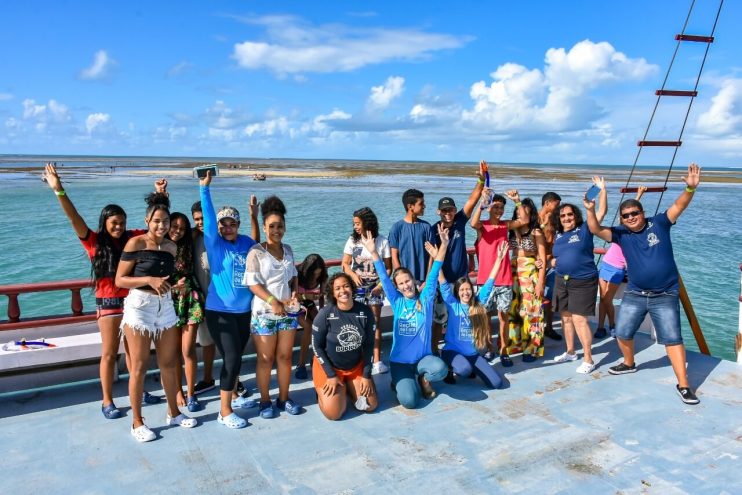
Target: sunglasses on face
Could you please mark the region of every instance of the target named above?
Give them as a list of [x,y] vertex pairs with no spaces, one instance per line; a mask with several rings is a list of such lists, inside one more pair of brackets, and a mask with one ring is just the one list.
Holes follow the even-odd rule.
[[563,213],[558,216],[561,218],[569,218],[574,217],[574,213],[572,212],[566,212],[568,213]]
[[622,213],[620,218],[625,219],[632,218],[638,216],[644,212],[640,210],[629,211],[631,212]]

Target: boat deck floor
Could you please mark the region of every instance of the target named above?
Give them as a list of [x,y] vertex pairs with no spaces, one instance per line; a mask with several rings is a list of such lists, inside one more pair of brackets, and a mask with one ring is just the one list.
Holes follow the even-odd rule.
[[[61,386],[25,394],[0,395],[0,437],[2,441],[2,493],[17,495],[27,493],[291,493],[530,493],[660,493],[742,493],[742,366],[692,352],[688,356],[690,381],[699,390],[700,406],[683,405],[676,393],[674,378],[662,346],[654,345],[647,336],[637,335],[637,374],[610,376],[607,368],[619,360],[617,346],[611,338],[594,343],[597,370],[588,376],[574,373],[579,362],[558,364],[549,361],[563,350],[563,342],[547,341],[546,358],[525,366],[517,356],[513,368],[496,367],[505,377],[505,389],[483,392],[480,381],[458,378],[457,385],[436,384],[439,396],[414,410],[405,410],[395,402],[387,374],[375,377],[382,405],[372,415],[349,412],[338,422],[327,421],[319,411],[311,382],[292,383],[292,396],[306,406],[306,412],[296,418],[283,413],[272,421],[258,418],[256,409],[239,411],[251,424],[243,430],[230,430],[217,424],[218,390],[202,395],[205,409],[195,415],[202,423],[192,430],[164,426],[165,404],[144,407],[147,424],[159,435],[156,441],[138,445],[129,434],[131,420],[125,380],[115,384],[115,398],[125,417],[110,421],[101,418],[98,383]],[[254,362],[248,361],[242,368],[248,384],[254,386]],[[151,392],[160,388],[150,377],[146,386]]]

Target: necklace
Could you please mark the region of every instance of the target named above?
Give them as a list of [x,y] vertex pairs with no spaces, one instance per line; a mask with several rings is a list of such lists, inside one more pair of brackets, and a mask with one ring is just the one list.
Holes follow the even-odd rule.
[[158,244],[150,235],[148,231],[147,236],[150,240],[151,241],[157,246],[157,249],[158,251],[161,250],[161,243]]

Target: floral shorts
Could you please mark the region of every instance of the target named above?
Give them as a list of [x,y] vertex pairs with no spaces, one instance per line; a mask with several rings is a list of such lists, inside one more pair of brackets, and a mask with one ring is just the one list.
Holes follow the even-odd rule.
[[250,328],[251,333],[256,335],[267,336],[274,335],[280,331],[285,331],[296,330],[299,326],[297,317],[291,316],[278,317],[268,311],[264,313],[256,313],[252,318]]

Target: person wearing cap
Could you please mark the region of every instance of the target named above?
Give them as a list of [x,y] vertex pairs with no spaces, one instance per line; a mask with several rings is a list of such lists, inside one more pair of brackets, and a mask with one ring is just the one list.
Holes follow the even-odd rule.
[[[217,213],[213,205],[209,188],[212,178],[210,173],[200,180],[200,198],[202,203],[204,240],[211,276],[206,298],[205,316],[209,332],[216,346],[223,358],[223,364],[220,376],[220,391],[221,407],[216,421],[232,429],[247,427],[247,421],[234,413],[233,409],[255,406],[254,401],[237,396],[234,392],[238,381],[241,364],[241,356],[250,334],[251,306],[253,295],[249,288],[243,282],[248,251],[257,243],[250,237],[238,234],[240,223],[240,214],[236,208],[229,206],[222,207]],[[257,226],[257,208],[251,208],[251,221]]]
[[[468,277],[469,269],[466,241],[466,226],[480,197],[484,184],[483,166],[487,164],[481,160],[477,172],[477,180],[462,210],[458,210],[452,197],[444,197],[439,200],[437,212],[440,217],[440,221],[433,225],[434,245],[440,245],[440,239],[436,232],[439,224],[449,232],[449,240],[448,251],[442,266],[442,272],[447,282],[454,283],[461,278]],[[437,293],[434,311],[434,322],[432,332],[432,353],[438,356],[438,345],[442,335],[443,326],[447,320],[446,306],[441,296]]]

